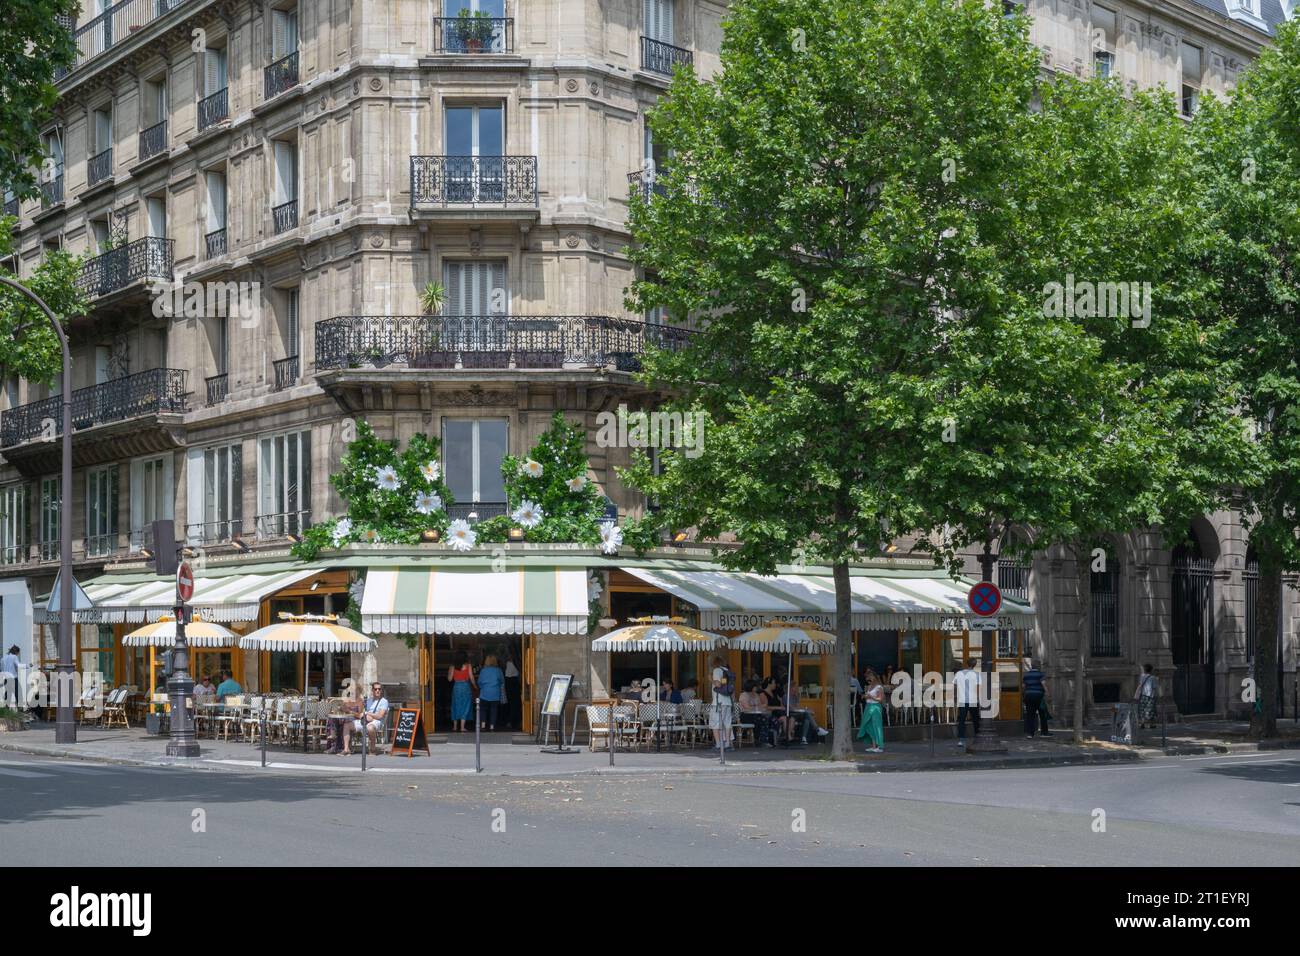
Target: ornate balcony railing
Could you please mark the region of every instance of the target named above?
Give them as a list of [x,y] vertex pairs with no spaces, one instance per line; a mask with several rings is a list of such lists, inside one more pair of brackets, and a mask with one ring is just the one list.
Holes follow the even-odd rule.
[[447,505],[447,513],[450,520],[465,520],[472,523],[503,515],[508,513],[508,504],[504,502],[466,502]]
[[625,371],[639,370],[641,358],[649,348],[679,349],[688,341],[689,329],[605,316],[517,316],[513,315],[459,316],[424,315],[420,316],[343,316],[321,321],[315,325],[315,365],[318,370],[398,365],[426,369],[477,369],[512,368],[533,370],[612,367]]
[[227,229],[224,227],[205,234],[205,240],[206,258],[211,259],[225,254],[227,250]]
[[158,155],[165,151],[167,146],[167,120],[163,121],[141,131],[139,135],[139,161],[143,161]]
[[264,68],[264,100],[269,100],[292,88],[299,83],[299,56],[298,51],[294,51]]
[[139,279],[163,279],[169,281],[173,279],[174,240],[157,237],[145,237],[104,253],[85,262],[77,282],[78,286],[90,296],[104,295],[123,288]]
[[[169,412],[181,413],[187,410],[186,370],[178,369],[156,368],[97,385],[75,390],[72,394],[72,415],[74,431],[114,422]],[[49,427],[55,435],[61,434],[62,396],[57,395],[43,400],[18,406],[0,413],[0,446],[8,448],[46,436]]]
[[228,380],[228,372],[205,378],[207,405],[211,406],[219,404],[227,399],[229,393]]
[[648,201],[652,194],[664,195],[665,191],[656,174],[647,167],[628,174],[629,189],[631,193],[639,194],[644,200]]
[[671,76],[676,66],[684,65],[690,68],[693,64],[693,54],[689,50],[646,37],[641,36],[641,67],[645,70]]
[[41,183],[42,207],[46,209],[64,203],[64,177],[60,167],[60,172],[49,180]]
[[472,17],[436,17],[433,21],[435,52],[459,54],[474,53],[510,53],[514,51],[514,20],[510,18]]
[[228,118],[229,112],[228,88],[224,88],[200,100],[198,104],[198,130],[202,132],[211,126]]
[[58,540],[41,540],[38,545],[39,561],[51,561],[58,560],[60,553],[60,544]]
[[88,535],[84,542],[84,552],[86,557],[105,557],[113,554],[121,547],[118,533],[107,533],[98,535]]
[[3,212],[4,216],[19,217],[20,211],[20,202],[17,197],[4,201]]
[[274,233],[278,234],[297,227],[298,223],[298,199],[293,200],[272,208]]
[[185,525],[187,541],[194,544],[207,545],[222,543],[243,536],[243,526],[242,517],[223,520]]
[[256,535],[258,539],[281,538],[291,534],[300,535],[307,529],[311,527],[311,510],[302,510],[273,514],[264,514],[256,516]]
[[87,165],[87,183],[92,186],[106,179],[112,174],[113,162],[113,149],[109,147],[89,159]]
[[59,80],[126,39],[154,20],[192,0],[121,0],[74,29],[69,18],[61,18],[60,22],[72,32],[76,53],[71,71],[65,69],[56,72],[55,79]]
[[24,540],[20,543],[0,547],[0,564],[6,565],[27,563],[30,559],[30,544]]
[[295,355],[273,362],[274,378],[274,390],[279,391],[289,388],[297,382],[299,375],[299,357]]
[[411,156],[411,203],[413,208],[428,206],[446,207],[459,205],[536,207],[538,199],[537,157],[533,156]]

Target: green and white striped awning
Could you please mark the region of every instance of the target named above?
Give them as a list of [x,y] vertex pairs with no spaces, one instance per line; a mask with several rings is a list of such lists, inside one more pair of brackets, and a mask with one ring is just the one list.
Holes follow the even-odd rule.
[[[263,598],[320,572],[313,567],[271,573],[210,576],[196,575],[193,599],[189,602],[196,616],[206,621],[227,622],[256,620]],[[175,603],[175,580],[171,577],[142,581],[123,582],[110,575],[103,575],[88,582],[84,587],[86,594],[94,604],[94,608],[74,610],[73,617],[77,623],[128,623],[152,622],[172,613]],[[53,624],[58,622],[58,611],[48,609],[43,598],[33,613],[37,624]]]
[[[802,574],[761,575],[743,572],[626,567],[626,572],[699,608],[700,626],[708,630],[743,631],[763,626],[774,620],[809,622],[824,630],[835,632],[836,608],[834,582],[830,575]],[[966,596],[974,580],[955,581],[943,572],[853,570],[850,580],[853,630],[890,629],[966,629],[971,615]],[[1034,608],[1005,598],[998,616],[999,626],[1008,630],[1033,628]]]
[[588,586],[585,568],[529,567],[495,571],[486,566],[436,569],[426,567],[372,568],[367,573],[361,607],[362,629],[368,633],[411,634],[435,633],[456,634],[586,634],[588,617]]

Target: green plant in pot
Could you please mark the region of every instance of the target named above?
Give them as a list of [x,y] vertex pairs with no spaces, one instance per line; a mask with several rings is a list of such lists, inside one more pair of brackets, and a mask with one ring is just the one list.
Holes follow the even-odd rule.
[[441,283],[430,280],[420,292],[420,302],[425,314],[438,314],[443,306],[445,298],[445,290]]
[[459,35],[464,43],[468,52],[475,53],[481,52],[485,47],[490,45],[493,37],[494,27],[492,19],[486,11],[471,11],[467,9],[461,9],[458,14]]

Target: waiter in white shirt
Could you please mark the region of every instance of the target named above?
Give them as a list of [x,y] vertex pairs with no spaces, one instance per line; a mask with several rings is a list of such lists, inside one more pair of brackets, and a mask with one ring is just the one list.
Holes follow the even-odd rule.
[[956,674],[953,681],[957,711],[958,747],[965,747],[965,723],[967,715],[971,718],[975,736],[979,734],[980,717],[979,689],[981,676],[977,668],[978,662],[973,658],[966,660],[966,666]]

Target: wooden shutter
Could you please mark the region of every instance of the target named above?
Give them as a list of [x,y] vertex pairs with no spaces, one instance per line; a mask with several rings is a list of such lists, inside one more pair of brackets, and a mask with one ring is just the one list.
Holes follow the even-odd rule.
[[463,315],[468,314],[466,310],[464,272],[466,263],[448,262],[444,265],[447,314],[452,315]]

